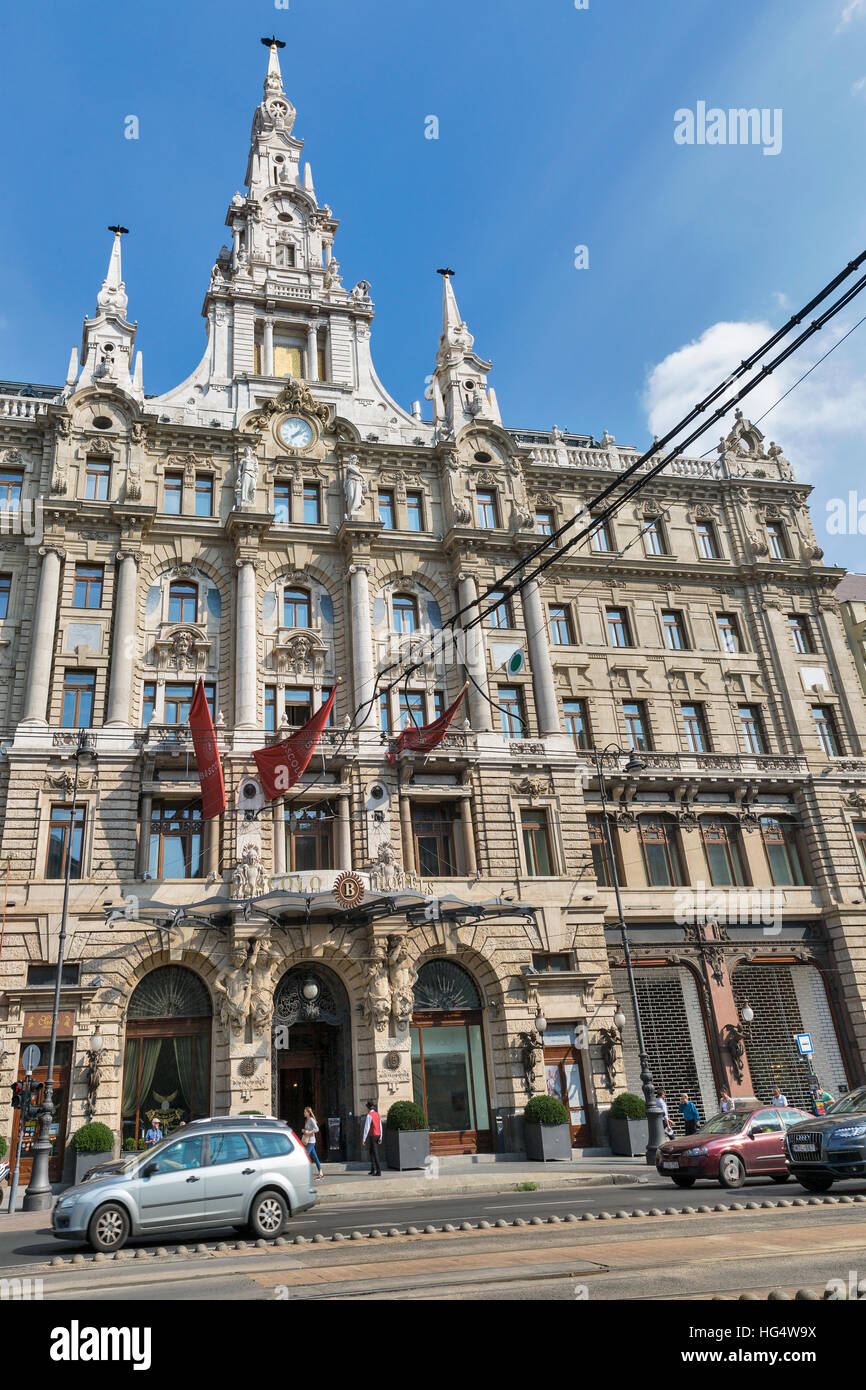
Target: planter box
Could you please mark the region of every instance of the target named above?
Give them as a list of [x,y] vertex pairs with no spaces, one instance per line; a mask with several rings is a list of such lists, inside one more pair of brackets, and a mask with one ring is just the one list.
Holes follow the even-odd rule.
[[524,1122],[523,1130],[527,1157],[533,1161],[570,1160],[572,1155],[571,1144],[571,1129],[568,1123],[556,1125],[541,1125]]
[[638,1120],[617,1118],[608,1114],[607,1120],[612,1154],[620,1156],[645,1156],[648,1142],[648,1123],[646,1119]]
[[89,1171],[94,1167],[113,1160],[116,1156],[114,1149],[101,1153],[89,1153],[75,1154],[75,1174],[74,1181],[76,1185],[81,1182]]
[[424,1168],[429,1155],[429,1131],[407,1131],[390,1130],[386,1125],[384,1131],[384,1145],[386,1160],[389,1168],[399,1170]]

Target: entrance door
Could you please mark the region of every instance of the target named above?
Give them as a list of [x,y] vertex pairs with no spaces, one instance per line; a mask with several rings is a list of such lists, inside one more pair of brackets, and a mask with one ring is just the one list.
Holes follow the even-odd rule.
[[321,1161],[341,1158],[340,1152],[330,1153],[327,1118],[331,1114],[339,1115],[339,1108],[334,1108],[337,1097],[336,1060],[338,1030],[327,1024],[300,1024],[291,1030],[289,1050],[278,1053],[278,1117],[286,1120],[300,1138],[304,1124],[304,1107],[311,1106],[320,1129],[317,1138],[317,1152]]
[[544,1057],[547,1094],[561,1100],[569,1110],[572,1147],[583,1147],[591,1143],[584,1102],[585,1092],[580,1054],[573,1046],[545,1046]]
[[[56,1045],[53,1094],[54,1116],[51,1128],[52,1145],[49,1160],[49,1183],[61,1183],[62,1177],[67,1119],[72,1043],[60,1042]],[[20,1180],[23,1184],[29,1182],[32,1166],[33,1152],[38,1133],[38,1120],[31,1119],[25,1122],[21,1159]],[[10,1150],[7,1156],[10,1166],[14,1167],[21,1113],[18,1109],[14,1113]],[[48,1074],[46,1066],[33,1070],[33,1083],[41,1083],[43,1096]],[[46,1060],[49,1044],[46,1040],[37,1044]],[[19,1065],[18,1080],[23,1082],[26,1075]]]

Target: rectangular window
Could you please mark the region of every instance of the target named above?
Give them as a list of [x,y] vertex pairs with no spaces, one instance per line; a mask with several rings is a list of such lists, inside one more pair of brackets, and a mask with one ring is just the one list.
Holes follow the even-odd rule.
[[328,373],[328,369],[327,352],[325,347],[317,347],[317,358],[318,380],[321,382],[327,382],[329,378]]
[[104,567],[100,565],[76,564],[74,575],[73,598],[72,606],[81,609],[97,609],[101,607],[104,575]]
[[432,700],[433,708],[433,720],[438,719],[443,713],[445,708],[444,701],[444,693],[440,688],[433,692]]
[[167,473],[165,476],[164,497],[163,509],[164,513],[172,515],[180,515],[182,511],[183,477],[182,473]]
[[200,803],[153,802],[151,815],[149,851],[149,873],[153,879],[196,879],[203,875],[203,826]]
[[305,482],[303,490],[303,520],[305,524],[320,524],[320,491],[318,485]]
[[788,618],[788,624],[795,650],[799,653],[806,654],[811,654],[815,652],[815,647],[811,632],[811,627],[807,616],[798,614],[791,614]]
[[613,878],[603,815],[599,814],[588,814],[587,822],[593,866],[593,870],[596,881],[600,887],[611,887],[613,883]]
[[645,816],[639,822],[641,843],[647,877],[648,886],[680,886],[684,882],[680,857],[677,833],[673,823],[661,816]]
[[380,522],[386,530],[393,530],[395,525],[394,516],[394,496],[393,492],[380,490],[378,494],[378,514]]
[[390,698],[388,693],[382,693],[379,698],[380,731],[386,734],[391,734],[391,725]]
[[90,728],[92,724],[95,689],[95,673],[86,671],[65,671],[63,688],[62,728]]
[[590,541],[591,549],[598,553],[608,553],[614,549],[609,521],[605,520],[597,523],[595,527],[590,533]]
[[766,742],[761,714],[757,706],[750,705],[739,705],[738,712],[741,728],[747,752],[754,755],[762,755],[766,753]]
[[290,727],[294,728],[299,727],[307,722],[312,715],[313,693],[310,688],[287,688],[284,692],[284,708],[285,718]]
[[[167,683],[165,687],[165,710],[164,723],[172,725],[188,723],[189,711],[196,684],[189,682],[183,683]],[[204,683],[204,691],[212,720],[215,716],[215,684],[211,683]]]
[[497,525],[497,509],[495,492],[488,490],[478,490],[476,494],[478,521],[479,529],[495,529]]
[[627,616],[623,609],[616,608],[606,608],[608,640],[611,646],[620,648],[631,646],[630,630]]
[[276,687],[272,686],[265,686],[264,691],[264,727],[266,732],[276,732],[276,716],[277,694]]
[[85,483],[85,498],[89,500],[107,500],[109,494],[110,462],[99,459],[90,458],[86,459]]
[[[26,981],[28,987],[39,988],[53,988],[56,982],[57,970],[56,965],[40,965],[28,965]],[[80,981],[80,963],[64,963],[61,976],[62,988],[74,988],[78,986]]]
[[623,710],[629,749],[633,751],[647,751],[651,748],[645,707],[643,702],[623,702]]
[[[320,693],[320,700],[317,704],[317,708],[322,704],[326,704],[332,692],[332,687],[326,687],[322,686]],[[337,705],[336,699],[324,726],[327,730],[334,728],[335,724],[334,712]]]
[[590,739],[590,733],[585,700],[564,700],[563,703],[566,731],[572,738],[577,748],[585,749],[589,747]]
[[695,753],[703,753],[709,751],[709,742],[707,733],[703,706],[698,704],[682,703],[681,709],[685,739],[688,751]]
[[501,725],[503,733],[507,738],[522,738],[524,728],[521,693],[519,689],[512,687],[498,687],[497,694],[497,700],[500,710]]
[[408,728],[419,727],[425,724],[424,705],[424,696],[422,691],[401,691],[399,693],[399,729],[403,730]]
[[283,482],[276,482],[274,486],[274,516],[275,524],[289,524],[290,516],[291,484]]
[[410,532],[422,532],[424,528],[423,499],[422,493],[415,491],[409,491],[407,495],[406,505],[407,509],[407,524]]
[[554,525],[554,513],[550,510],[545,509],[536,511],[536,533],[543,536],[550,536],[555,528]]
[[76,806],[74,827],[71,806],[61,805],[51,805],[45,877],[49,879],[65,879],[68,854],[70,879],[81,879],[85,807]]
[[742,644],[738,621],[734,615],[727,613],[718,613],[716,618],[719,641],[722,650],[733,654],[742,651]]
[[532,969],[537,973],[563,973],[572,971],[572,963],[570,957],[567,953],[534,953],[532,957]]
[[11,576],[7,574],[0,574],[0,619],[4,619],[8,616],[8,611],[11,588]]
[[0,469],[0,511],[16,512],[20,510],[21,493],[23,484],[23,473],[15,470],[5,469]]
[[840,741],[833,711],[829,706],[812,706],[812,714],[817,732],[824,752],[829,757],[838,757],[841,753]]
[[142,716],[142,723],[143,727],[147,727],[151,721],[155,712],[156,698],[156,683],[152,682],[145,682],[143,689]]
[[772,817],[762,817],[761,822],[761,831],[767,861],[774,886],[803,886],[805,882],[796,829],[792,824]]
[[287,871],[295,873],[328,870],[332,867],[332,828],[336,815],[336,809],[331,802],[320,802],[296,807],[286,807],[284,814],[286,838],[286,857]]
[[211,517],[213,513],[214,482],[210,475],[197,474],[195,481],[195,515],[199,517]]
[[645,545],[647,553],[652,556],[663,556],[667,554],[666,541],[660,517],[656,517],[647,521],[644,530]]
[[505,597],[502,591],[493,591],[488,595],[485,605],[493,605],[487,616],[487,625],[494,629],[509,629],[513,627],[509,602]]
[[698,522],[696,528],[698,551],[699,555],[703,558],[714,560],[720,558],[720,554],[715,526],[712,522]]
[[866,872],[866,822],[855,822],[853,827],[861,862],[861,869]]
[[569,609],[567,605],[549,605],[549,621],[552,644],[556,646],[569,646],[574,644],[574,637]]
[[784,529],[780,522],[767,522],[766,527],[766,532],[770,556],[776,559],[787,559],[791,557]]
[[688,645],[686,640],[685,629],[682,614],[678,611],[668,610],[662,612],[662,621],[666,648],[673,650],[686,650]]
[[521,810],[521,825],[526,869],[528,876],[549,876],[553,874],[547,815],[544,810]]
[[418,873],[427,878],[452,877],[457,873],[454,834],[457,809],[453,803],[429,804],[415,802],[412,806],[412,827]]
[[723,887],[745,886],[747,882],[739,829],[729,818],[701,817],[700,824],[709,879],[711,885]]

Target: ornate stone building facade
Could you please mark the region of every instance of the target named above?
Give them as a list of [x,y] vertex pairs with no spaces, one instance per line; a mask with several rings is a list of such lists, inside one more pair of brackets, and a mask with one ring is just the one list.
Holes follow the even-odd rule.
[[[507,428],[446,273],[442,328],[430,392],[432,421],[393,402],[372,368],[370,284],[345,288],[333,248],[338,222],[317,197],[272,47],[262,101],[255,111],[245,193],[234,194],[204,303],[207,350],[189,379],[163,396],[145,397],[115,233],[108,273],[63,388],[5,386],[0,397],[0,504],[3,510],[0,653],[0,864],[8,866],[0,964],[0,1133],[12,1133],[7,1096],[27,1041],[45,1046],[67,857],[71,856],[68,943],[61,1002],[55,1178],[62,1174],[66,1135],[93,1114],[132,1145],[157,1111],[171,1124],[201,1113],[317,1107],[331,1157],[356,1153],[364,1099],[419,1099],[441,1152],[521,1146],[518,1117],[529,1093],[547,1089],[568,1098],[576,1146],[604,1145],[604,1112],[617,1089],[638,1087],[592,746],[638,748],[644,769],[610,774],[618,862],[657,1081],[692,1087],[710,1109],[719,1085],[758,1095],[778,1076],[791,1096],[808,1085],[792,1033],[812,1031],[823,1078],[841,1086],[861,1079],[866,1031],[866,709],[833,591],[839,579],[817,547],[803,487],[778,448],[740,417],[710,462],[683,457],[522,593],[502,593],[467,643],[430,642],[547,534],[584,507],[637,457],[613,439]],[[339,681],[333,720],[301,784],[272,806],[265,802],[251,753],[305,720]],[[213,708],[229,805],[220,821],[203,822],[186,714],[199,676]],[[434,719],[470,675],[467,701],[443,742],[427,758],[393,750],[400,726]],[[356,873],[354,906],[343,907],[331,891],[345,873]],[[80,728],[86,742],[72,819],[72,778]],[[628,1014],[624,1038],[613,1027],[618,1002]]]

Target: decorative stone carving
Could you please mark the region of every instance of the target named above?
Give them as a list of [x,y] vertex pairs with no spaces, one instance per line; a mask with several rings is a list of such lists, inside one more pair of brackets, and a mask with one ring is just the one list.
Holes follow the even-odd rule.
[[399,1025],[407,1026],[411,1019],[414,1007],[414,985],[418,977],[417,972],[413,966],[408,948],[403,938],[392,938],[393,944],[389,943],[388,964],[392,1009]]
[[65,495],[68,487],[68,463],[66,459],[55,453],[51,483],[51,493],[57,495]]
[[125,494],[127,500],[139,500],[142,496],[142,474],[141,461],[137,454],[133,452],[129,457],[127,469]]
[[369,493],[369,488],[359,466],[357,454],[351,454],[348,459],[346,464],[343,482],[343,487],[345,503],[345,519],[350,521],[354,514],[360,510]]
[[248,1013],[251,994],[251,981],[250,974],[245,965],[247,952],[243,945],[235,945],[230,953],[228,966],[221,971],[213,984],[218,999],[217,1010],[220,1023],[225,1030],[239,1033],[243,1030]]
[[618,1030],[614,1027],[600,1028],[598,1035],[602,1060],[605,1070],[605,1084],[609,1093],[613,1093],[615,1089],[618,1058],[621,1039]]
[[518,782],[512,784],[513,790],[516,794],[527,796],[531,800],[543,796],[553,795],[553,785],[549,778],[526,776]]
[[156,663],[160,670],[187,670],[203,673],[207,668],[211,643],[205,631],[197,625],[167,625],[154,641],[154,650],[156,654]]
[[238,507],[244,509],[252,508],[255,504],[258,475],[258,463],[251,445],[246,445],[238,465],[235,493],[235,502]]
[[529,1097],[535,1093],[538,1082],[539,1074],[543,1057],[543,1040],[534,1028],[528,1031],[521,1031],[518,1036],[519,1055],[524,1077],[524,1083]]
[[245,847],[232,873],[232,897],[247,899],[265,894],[268,890],[268,879],[263,865],[260,860],[258,847],[252,840]]
[[273,415],[288,412],[301,412],[313,417],[327,425],[329,417],[329,407],[325,404],[316,402],[305,382],[290,377],[276,397],[264,403],[260,410],[250,417],[247,426],[257,431],[264,429]]
[[253,941],[247,965],[250,975],[250,989],[249,1016],[254,1033],[261,1037],[270,1027],[274,1006],[273,994],[274,974],[280,959],[278,952],[274,948],[268,935]]
[[367,983],[363,1003],[364,1018],[372,1024],[376,1032],[381,1033],[386,1030],[392,1012],[392,998],[388,964],[384,947],[378,945],[367,967]]
[[371,862],[370,872],[371,884],[373,888],[381,892],[397,891],[403,886],[404,874],[390,841],[383,841],[380,845],[376,859]]
[[282,674],[312,674],[321,676],[324,671],[329,648],[315,629],[282,630],[270,651],[273,668]]

